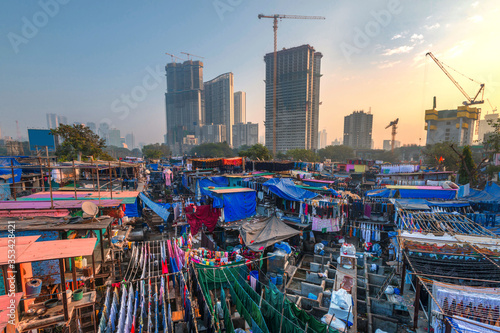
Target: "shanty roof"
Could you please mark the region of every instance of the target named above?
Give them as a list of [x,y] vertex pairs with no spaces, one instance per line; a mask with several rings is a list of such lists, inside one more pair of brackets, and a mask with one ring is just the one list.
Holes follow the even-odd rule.
[[[51,209],[51,204],[50,200],[48,201],[0,201],[0,210],[14,210],[37,209]],[[85,200],[61,200],[53,202],[53,209],[80,209],[82,205]],[[116,207],[120,205],[122,200],[101,199],[99,204],[96,200],[96,204],[101,207]]]
[[65,217],[61,218],[43,217],[26,218],[0,217],[0,231],[8,230],[9,227],[9,223],[15,222],[16,231],[49,231],[72,230],[96,230],[108,228],[113,219],[109,217],[101,217],[94,220],[90,219],[75,222]]
[[211,189],[209,188],[205,188],[208,190],[217,194],[225,194],[234,193],[251,192],[255,192],[255,190],[249,188],[241,187],[220,187],[218,188]]
[[28,247],[35,243],[40,236],[25,236],[23,237],[10,238],[8,237],[0,238],[0,265],[8,264],[8,255],[13,253],[8,250],[15,250],[16,257],[15,262],[17,262],[17,258],[28,249]]

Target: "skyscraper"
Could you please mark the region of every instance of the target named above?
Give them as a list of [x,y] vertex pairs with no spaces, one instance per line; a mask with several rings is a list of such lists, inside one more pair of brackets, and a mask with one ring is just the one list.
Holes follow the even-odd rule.
[[59,119],[57,114],[51,113],[47,113],[46,116],[47,124],[47,128],[50,129],[56,129],[58,126],[59,128]]
[[218,143],[227,142],[226,135],[226,129],[225,125],[217,124],[219,125],[209,124],[211,125],[205,124],[201,129],[201,143]]
[[167,144],[173,146],[183,142],[183,138],[187,135],[194,135],[198,137],[200,134],[200,126],[204,124],[203,93],[203,62],[189,60],[182,63],[170,63],[166,65],[167,87],[167,91],[165,94],[166,112]]
[[324,148],[328,145],[327,140],[327,134],[326,129],[324,129],[318,133],[318,149],[320,149]]
[[[277,52],[276,120],[276,152],[285,152],[291,149],[317,149],[318,143],[318,122],[319,110],[320,70],[322,54],[318,52],[310,45],[303,45]],[[266,65],[266,96],[265,107],[266,145],[271,151],[273,148],[273,80],[274,60],[273,53],[267,53],[264,58]]]
[[128,148],[129,149],[131,150],[135,148],[135,141],[134,134],[132,133],[128,133],[130,134],[126,134],[125,138],[125,142]]
[[239,91],[234,93],[234,124],[245,123],[246,123],[246,92]]
[[109,144],[109,124],[105,122],[103,122],[99,124],[98,133],[99,137],[105,140],[106,143]]
[[205,124],[226,125],[226,139],[228,144],[232,146],[232,126],[235,122],[234,117],[234,77],[233,73],[226,73],[204,83],[205,103]]
[[63,124],[67,125],[68,123],[67,118],[68,117],[59,115],[58,118],[58,120],[59,124]]
[[92,132],[97,133],[97,128],[95,123],[93,122],[87,122],[86,126],[92,131]]
[[121,140],[120,130],[118,129],[112,128],[114,129],[109,129],[109,136],[108,145],[118,147],[122,147]]
[[344,121],[344,135],[343,144],[349,146],[353,148],[364,149],[371,149],[372,143],[372,133],[373,115],[369,113],[365,113],[361,110],[362,111],[354,111],[351,115],[345,116]]
[[233,124],[233,144],[234,148],[238,148],[244,145],[251,146],[257,144],[259,136],[258,129],[258,124],[249,122],[245,124],[243,123]]

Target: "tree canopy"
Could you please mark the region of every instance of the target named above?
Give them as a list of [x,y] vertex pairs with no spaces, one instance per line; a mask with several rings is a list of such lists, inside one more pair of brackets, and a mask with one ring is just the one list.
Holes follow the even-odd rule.
[[[492,128],[493,126],[493,130],[492,132],[485,135],[486,139],[484,142],[485,146],[485,150],[487,150],[490,154],[490,159],[494,153],[500,153],[500,119],[498,119],[494,122],[493,120],[488,120],[487,122]],[[481,140],[484,138],[478,138]]]
[[343,162],[355,158],[354,150],[350,147],[345,145],[341,145],[333,146],[331,145],[326,147],[319,150],[318,154],[322,161],[329,159],[333,162]]
[[101,138],[86,126],[80,124],[76,125],[68,125],[62,124],[56,129],[52,129],[51,133],[58,136],[62,141],[57,148],[56,155],[62,161],[76,160],[81,161],[82,156],[93,156],[94,159],[99,159],[108,160],[112,159],[107,153],[102,150],[106,147],[105,140]]
[[470,183],[471,185],[475,185],[477,181],[476,165],[473,160],[471,150],[469,146],[464,146],[462,151],[462,155],[460,156],[461,160],[459,171],[459,177],[458,181],[460,185],[464,185]]
[[190,153],[194,156],[195,155],[198,157],[234,157],[234,152],[231,148],[226,141],[222,143],[204,143],[192,148]]
[[166,158],[171,155],[171,151],[169,147],[163,143],[162,144],[158,143],[154,143],[156,144],[151,144],[143,146],[142,151],[144,158],[149,159],[157,159]]
[[250,147],[246,146],[247,147],[241,147],[244,148],[237,153],[241,157],[247,157],[252,160],[258,160],[256,159],[265,160],[270,160],[272,159],[272,155],[268,148],[261,144],[256,144]]
[[444,142],[440,143],[437,143],[433,145],[428,145],[424,151],[425,159],[425,164],[438,167],[445,166],[447,171],[456,171],[458,168],[459,158],[457,154],[453,150],[450,146],[450,142]]
[[287,151],[286,155],[290,158],[297,161],[312,162],[316,162],[320,159],[318,155],[314,152],[310,150],[302,149],[292,149]]

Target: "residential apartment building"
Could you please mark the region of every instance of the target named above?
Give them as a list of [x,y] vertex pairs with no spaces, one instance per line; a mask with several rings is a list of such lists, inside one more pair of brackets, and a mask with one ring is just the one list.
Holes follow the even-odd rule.
[[234,122],[235,124],[242,123],[246,123],[246,92],[239,91],[234,93]]
[[220,75],[213,79],[204,83],[205,105],[205,124],[225,125],[226,131],[226,139],[228,144],[232,146],[232,126],[235,122],[234,115],[234,77],[233,73],[226,73]]
[[257,144],[259,140],[258,124],[249,122],[245,124],[241,123],[233,125],[233,147],[238,148],[244,145],[251,146]]
[[370,113],[366,113],[362,111],[355,111],[351,114],[344,117],[344,133],[343,144],[351,147],[357,149],[372,149],[372,137],[373,115]]

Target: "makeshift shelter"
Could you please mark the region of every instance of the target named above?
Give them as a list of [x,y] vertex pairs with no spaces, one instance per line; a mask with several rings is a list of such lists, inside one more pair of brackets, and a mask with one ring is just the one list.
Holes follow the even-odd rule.
[[301,233],[300,231],[288,226],[277,217],[273,216],[259,222],[252,224],[247,224],[242,226],[240,232],[242,238],[248,248],[254,251],[264,251],[265,248],[274,244],[292,237]]
[[263,184],[264,186],[268,187],[270,191],[279,197],[291,201],[303,201],[307,199],[313,198],[317,196],[317,194],[312,192],[296,186],[292,179],[286,178],[273,178]]
[[213,204],[213,208],[224,208],[224,220],[227,222],[231,222],[247,218],[256,214],[256,191],[252,189],[240,187],[220,187],[215,189],[204,188],[210,197],[214,199]]
[[163,204],[156,203],[149,198],[143,193],[139,193],[141,194],[139,196],[143,203],[145,205],[148,207],[165,221],[167,221],[168,218],[170,214],[168,211],[169,205],[167,204],[163,205]]
[[6,179],[8,183],[13,183],[12,179],[12,175],[14,172],[14,181],[16,182],[20,182],[21,180],[22,169],[17,167],[21,165],[15,158],[11,157],[0,157],[0,177]]
[[385,198],[391,198],[426,199],[430,199],[451,200],[455,199],[457,190],[453,189],[444,189],[440,187],[414,186],[388,186],[387,188],[368,191],[366,193],[366,197]]

